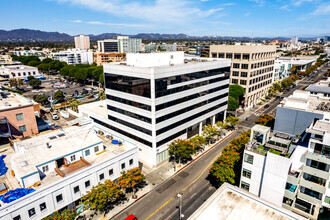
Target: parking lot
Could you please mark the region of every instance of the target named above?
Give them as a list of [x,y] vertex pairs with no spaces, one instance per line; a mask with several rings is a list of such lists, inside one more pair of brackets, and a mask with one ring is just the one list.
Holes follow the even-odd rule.
[[[67,98],[75,97],[81,95],[82,95],[83,91],[87,94],[97,94],[99,89],[97,86],[87,85],[81,85],[77,83],[72,82],[70,83],[69,81],[65,80],[54,79],[54,77],[52,78],[46,78],[46,80],[42,80],[41,82],[42,82],[41,86],[37,89],[32,89],[27,83],[23,83],[25,84],[18,87],[24,90],[23,94],[29,98],[33,99],[33,96],[37,94],[43,94],[49,97],[53,97],[54,93],[58,90],[61,90]],[[61,84],[66,86],[68,88],[55,88],[54,85],[56,83],[61,83]]]

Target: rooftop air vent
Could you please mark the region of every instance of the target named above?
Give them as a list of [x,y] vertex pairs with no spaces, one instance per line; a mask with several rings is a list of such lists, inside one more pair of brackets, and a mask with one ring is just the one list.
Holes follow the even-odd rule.
[[28,164],[26,161],[22,161],[18,163],[21,165],[19,166],[24,167],[28,165]]
[[56,139],[56,136],[53,136],[49,137],[50,140],[52,140]]

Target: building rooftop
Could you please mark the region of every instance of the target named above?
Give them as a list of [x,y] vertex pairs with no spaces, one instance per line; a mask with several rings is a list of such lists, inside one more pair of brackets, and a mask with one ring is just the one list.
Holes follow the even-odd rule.
[[2,65],[0,68],[0,71],[4,71],[19,70],[35,70],[38,68],[29,66],[23,65],[5,65],[7,66]]
[[106,118],[108,117],[107,111],[107,107],[106,100],[101,100],[103,101],[99,101],[86,104],[78,106],[79,110],[81,109],[85,109],[90,112],[93,112]]
[[49,133],[43,134],[27,139],[21,141],[15,142],[14,146],[15,148],[16,154],[12,156],[11,163],[13,167],[15,166],[21,177],[37,171],[38,171],[37,166],[54,160],[63,156],[103,141],[99,138],[91,127],[79,127],[73,126],[61,130],[57,130]]
[[127,53],[126,57],[127,57],[126,62],[119,62],[121,63],[115,62],[104,64],[107,66],[115,66],[113,65],[122,66],[136,67],[149,68],[161,68],[173,66],[183,66],[188,64],[199,63],[204,63],[208,62],[208,64],[211,62],[220,62],[225,63],[226,66],[230,66],[231,62],[231,59],[211,58],[198,57],[194,56],[190,57],[185,56],[183,51],[178,51],[174,52],[165,52],[143,53]]
[[4,111],[20,107],[27,106],[35,104],[35,102],[16,93],[12,93],[4,91],[3,91],[1,92],[0,93],[0,111]]
[[[330,111],[330,107],[329,104],[330,103],[329,98],[322,96],[316,96],[312,94],[308,91],[296,90],[293,94],[286,98],[281,102],[279,106],[287,108],[295,109],[300,110],[317,113],[322,114],[322,113]],[[329,108],[326,107],[329,106]]]
[[189,218],[189,220],[207,220],[214,219],[223,220],[250,219],[258,219],[269,220],[274,219],[278,220],[291,219],[306,219],[300,216],[281,207],[279,207],[256,196],[244,190],[226,183],[224,183],[217,191],[192,214]]
[[321,93],[330,94],[330,77],[329,79],[322,81],[320,81],[316,83],[310,85],[304,90],[312,92]]

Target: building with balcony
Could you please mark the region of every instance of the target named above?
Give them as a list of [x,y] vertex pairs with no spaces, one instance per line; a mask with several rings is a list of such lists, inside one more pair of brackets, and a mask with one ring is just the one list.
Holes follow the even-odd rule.
[[97,53],[93,53],[93,61],[98,65],[102,65],[111,62],[120,62],[125,60],[126,56],[126,54],[124,53],[109,53],[95,52]]
[[39,114],[40,108],[38,104],[31,100],[18,94],[2,91],[0,94],[0,118],[1,116],[0,125],[0,144],[8,143],[9,139],[21,138],[30,136],[34,134],[39,134],[36,119],[36,114]]
[[13,60],[12,62],[12,59],[10,55],[2,55],[4,54],[0,55],[0,65],[3,64],[12,64]]
[[9,203],[0,202],[0,220],[15,219],[41,219],[52,214],[54,212],[65,208],[72,209],[78,208],[80,199],[95,186],[103,182],[107,179],[115,180],[120,176],[122,171],[133,168],[138,167],[138,158],[137,156],[138,148],[128,143],[118,145],[110,143],[108,139],[102,135],[95,132],[90,119],[90,122],[83,126],[74,126],[50,132],[28,139],[14,143],[14,148],[7,148],[5,162],[11,172],[11,169],[16,176],[12,176],[10,171],[0,177],[0,182],[5,183],[9,190],[13,190],[17,188],[34,188],[34,192]]
[[15,79],[23,79],[29,77],[27,76],[32,76],[36,77],[41,76],[38,70],[38,68],[24,65],[8,65],[4,66],[1,66],[0,69],[0,77],[4,79],[4,80]]
[[242,168],[240,187],[268,201],[297,213],[310,219],[318,219],[318,215],[329,215],[330,207],[330,130],[330,114],[325,114],[323,119],[315,119],[307,129],[304,135],[298,141],[298,138],[293,138],[286,134],[276,133],[269,139],[270,129],[264,126],[257,125],[251,129],[251,140],[244,152],[244,156]]
[[89,64],[93,63],[93,53],[89,51],[85,50],[75,49],[69,49],[66,51],[62,51],[54,53],[51,53],[50,55],[53,60],[57,60],[65,62],[70,65],[83,64]]
[[[86,113],[101,128],[108,131],[113,136],[118,137],[124,141],[132,143],[139,147],[139,158],[142,163],[150,167],[154,166],[169,158],[168,149],[168,144],[178,138],[188,138],[201,132],[203,125],[213,123],[224,118],[226,113],[229,87],[230,60],[220,59],[208,59],[184,58],[184,52],[165,52],[163,53],[155,53],[127,54],[127,61],[120,63],[110,63],[103,66],[104,70],[106,93],[106,106],[100,112]],[[90,107],[89,112],[100,108]],[[83,104],[80,108],[84,108]]]
[[89,36],[81,35],[74,37],[75,47],[77,49],[82,50],[86,50],[90,49],[90,40]]
[[230,84],[237,84],[242,86],[245,90],[244,101],[242,104],[244,108],[248,108],[253,107],[256,103],[260,102],[260,99],[266,96],[269,88],[273,81],[273,76],[275,57],[276,45],[254,45],[250,44],[248,45],[210,45],[210,57],[215,58],[224,58],[231,59],[232,61],[230,80]]

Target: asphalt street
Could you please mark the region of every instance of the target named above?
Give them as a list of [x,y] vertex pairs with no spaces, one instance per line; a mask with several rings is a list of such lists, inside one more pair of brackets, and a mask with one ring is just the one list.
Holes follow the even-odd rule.
[[[206,153],[151,191],[145,196],[131,205],[115,216],[111,219],[118,220],[123,220],[132,213],[139,219],[161,220],[174,220],[179,219],[179,202],[178,193],[182,194],[182,212],[184,216],[182,219],[186,219],[204,203],[216,190],[209,182],[206,178],[209,170],[215,159],[220,155],[223,148],[229,144],[229,141],[239,136],[239,135],[242,130],[238,130]],[[327,68],[322,68],[314,78],[301,81],[302,82],[282,96],[285,97],[291,95],[294,91],[314,82],[316,80],[322,77]],[[253,126],[255,121],[259,116],[253,113],[247,120],[240,123],[240,126],[245,130]],[[268,108],[264,108],[259,111],[262,114],[275,113],[277,105],[279,104],[280,100],[275,100],[270,103]]]

